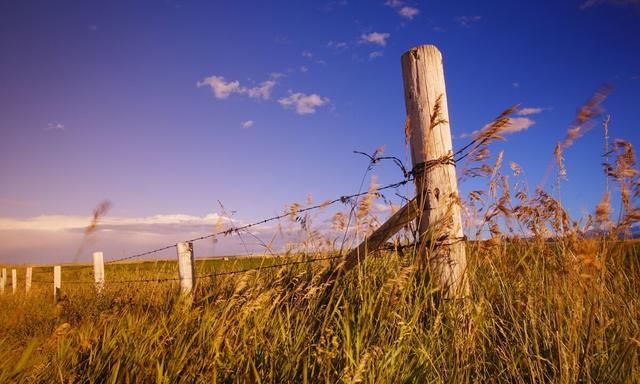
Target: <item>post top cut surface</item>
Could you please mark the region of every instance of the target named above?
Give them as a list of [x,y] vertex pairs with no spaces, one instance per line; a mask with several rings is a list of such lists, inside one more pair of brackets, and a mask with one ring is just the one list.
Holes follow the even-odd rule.
[[417,58],[421,55],[429,55],[436,56],[442,58],[442,55],[439,49],[434,45],[428,44],[417,46],[405,52],[402,56],[403,60],[411,55]]

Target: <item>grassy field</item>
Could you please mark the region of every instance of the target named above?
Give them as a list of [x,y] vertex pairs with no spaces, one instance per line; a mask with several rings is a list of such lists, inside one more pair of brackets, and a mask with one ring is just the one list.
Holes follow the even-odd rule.
[[[472,243],[468,249],[471,298],[458,302],[438,301],[424,271],[409,255],[387,254],[372,258],[328,291],[317,283],[318,270],[328,266],[327,261],[200,280],[193,304],[179,300],[177,282],[126,284],[108,284],[100,296],[88,285],[64,284],[64,279],[91,279],[90,268],[63,268],[63,300],[54,304],[50,284],[35,284],[30,296],[5,294],[0,299],[0,382],[155,382],[159,383],[222,382],[553,382],[631,383],[640,381],[640,248],[634,244],[603,240],[584,240],[550,245],[544,242]],[[175,262],[146,262],[107,266],[107,280],[156,277],[161,269],[166,276],[175,276]],[[276,259],[242,259],[235,261],[208,261],[198,264],[200,273],[253,267]],[[43,272],[34,270],[34,279]]]

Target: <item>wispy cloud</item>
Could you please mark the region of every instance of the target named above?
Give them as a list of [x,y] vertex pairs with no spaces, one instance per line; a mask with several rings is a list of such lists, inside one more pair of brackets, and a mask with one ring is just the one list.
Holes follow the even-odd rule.
[[215,97],[219,99],[226,99],[232,94],[241,94],[246,95],[251,98],[261,99],[266,100],[270,99],[271,93],[273,89],[277,84],[277,80],[281,74],[273,73],[270,78],[253,87],[242,87],[239,81],[226,81],[224,77],[215,75],[206,78],[196,83],[197,87],[202,87],[207,86],[211,88]]
[[365,43],[376,44],[384,47],[387,43],[387,39],[390,37],[390,33],[371,32],[373,33],[363,34],[361,36],[361,42]]
[[[101,219],[101,223],[96,227],[96,231],[114,230],[153,233],[164,233],[168,230],[178,227],[185,229],[203,231],[210,231],[213,225],[234,222],[231,218],[212,213],[202,217],[182,214],[157,215],[137,218],[115,217],[105,217]],[[88,216],[43,215],[29,218],[8,218],[0,217],[0,231],[32,230],[37,231],[79,231],[84,232],[92,218]]]
[[603,4],[615,6],[623,6],[621,7],[630,6],[640,7],[640,0],[587,0],[579,6],[581,10],[587,9],[599,5],[603,5]]
[[481,20],[483,16],[476,15],[474,16],[459,16],[455,18],[455,21],[460,25],[467,28],[471,27],[471,25]]
[[541,113],[541,112],[545,111],[545,108],[533,107],[524,107],[515,112],[517,113],[516,114],[520,116],[527,116]]
[[253,120],[246,120],[241,123],[242,128],[248,129],[249,128],[253,127],[255,123]]
[[300,72],[305,73],[307,73],[309,69],[307,68],[309,67],[303,66],[302,66],[299,68]]
[[88,26],[89,31],[96,32],[94,31],[98,31],[99,27],[97,25],[93,25],[93,24]]
[[313,53],[307,50],[306,50],[301,53],[302,57],[309,59],[313,58]]
[[518,88],[520,87],[520,83],[518,82],[513,82],[512,85],[513,88]]
[[418,8],[406,5],[404,1],[400,0],[385,0],[385,5],[394,9],[398,14],[404,18],[411,20],[421,12]]
[[216,76],[214,75],[197,82],[197,86],[200,87],[207,86],[211,87],[215,97],[219,99],[225,99],[229,97],[232,93],[242,93],[242,89],[243,89],[240,85],[239,81],[232,81],[228,82],[221,76]]
[[48,123],[46,127],[43,129],[46,131],[65,131],[66,129],[65,125],[61,123]]
[[[536,122],[528,116],[539,114],[548,109],[546,108],[526,107],[520,109],[516,111],[515,115],[519,117],[509,118],[509,124],[500,133],[509,134],[514,133],[526,130],[535,124]],[[460,135],[460,138],[467,138],[474,137],[491,123],[485,125],[482,129],[476,130],[470,133],[464,133]]]
[[299,93],[292,93],[287,96],[280,99],[277,102],[285,108],[294,108],[297,114],[303,115],[308,114],[312,114],[316,112],[316,109],[325,105],[329,102],[329,99],[314,93],[309,95],[297,92]]
[[380,57],[382,57],[384,55],[383,51],[374,51],[368,54],[370,59],[374,59]]
[[344,41],[334,41],[332,40],[327,43],[327,47],[337,50],[342,50],[348,48],[348,43]]
[[411,20],[415,17],[420,13],[420,10],[414,7],[406,6],[404,6],[398,10],[398,14],[407,19]]

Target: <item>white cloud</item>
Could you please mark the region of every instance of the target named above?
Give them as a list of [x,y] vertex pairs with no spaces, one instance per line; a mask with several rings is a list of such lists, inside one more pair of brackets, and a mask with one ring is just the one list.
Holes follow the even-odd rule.
[[[202,217],[182,214],[168,214],[137,218],[117,217],[102,217],[98,226],[98,230],[118,230],[148,232],[164,232],[165,228],[161,226],[176,226],[195,227],[200,226],[209,227],[220,222],[227,223],[234,221],[230,218],[213,213]],[[83,231],[90,223],[93,217],[85,216],[45,215],[28,218],[12,218],[0,217],[0,231],[21,230],[56,231],[72,230]]]
[[501,132],[508,133],[514,133],[525,130],[535,124],[535,121],[529,118],[525,117],[515,117],[513,118],[509,118],[509,125]]
[[276,84],[276,80],[268,80],[263,82],[258,86],[251,88],[246,89],[247,95],[252,98],[260,98],[266,100],[270,99],[271,92],[273,88]]
[[243,89],[240,85],[239,81],[234,81],[226,82],[223,76],[214,76],[206,77],[203,81],[198,81],[196,85],[199,87],[210,86],[213,92],[215,97],[219,99],[226,99],[230,94],[235,93],[242,93]]
[[518,115],[523,116],[527,116],[541,113],[541,112],[545,111],[545,108],[526,107],[520,109],[515,113]]
[[45,131],[65,131],[66,129],[65,125],[60,123],[49,123],[48,122],[47,127],[44,128]]
[[[526,130],[532,126],[537,122],[527,117],[513,117],[509,119],[509,124],[505,128],[501,129],[500,133],[505,135],[515,133]],[[478,135],[481,131],[488,127],[492,123],[489,123],[479,130],[476,130],[470,133],[464,133],[459,136],[461,139],[474,137]],[[538,111],[534,113],[539,113]]]
[[239,81],[227,81],[221,76],[210,76],[196,83],[197,87],[209,86],[212,90],[216,98],[221,99],[226,99],[233,93],[247,95],[248,97],[266,100],[270,99],[271,93],[273,89],[277,84],[277,79],[283,76],[281,73],[272,73],[270,79],[263,82],[256,86],[248,88],[240,85]]
[[512,84],[513,88],[518,88],[520,87],[520,83],[518,82],[513,82]]
[[241,123],[242,128],[248,129],[249,128],[253,127],[255,123],[253,120],[246,120]]
[[302,115],[307,114],[311,114],[315,113],[316,109],[328,103],[329,99],[324,98],[317,94],[313,94],[307,95],[299,92],[297,93],[292,93],[288,96],[280,99],[277,101],[285,108],[295,108],[296,113]]
[[479,22],[482,18],[482,16],[476,15],[474,16],[460,16],[455,18],[456,22],[462,26],[465,27],[469,27],[474,23]]
[[384,56],[383,55],[383,51],[374,51],[370,53],[369,54],[369,58],[372,59],[373,59]]
[[408,19],[411,20],[420,13],[420,10],[414,7],[406,6],[404,6],[398,10],[398,14],[399,14],[403,17]]
[[304,51],[300,54],[305,58],[311,59],[313,56],[313,54],[309,51]]
[[372,32],[373,33],[363,34],[361,36],[361,41],[365,43],[367,43],[376,44],[384,47],[387,43],[387,39],[390,37],[390,33],[386,33]]
[[405,5],[405,2],[401,0],[385,0],[385,5],[392,8],[396,10],[399,15],[407,19],[411,20],[421,12],[418,8]]
[[300,68],[300,72],[305,73],[309,72],[308,71],[308,68],[305,66],[301,66]]

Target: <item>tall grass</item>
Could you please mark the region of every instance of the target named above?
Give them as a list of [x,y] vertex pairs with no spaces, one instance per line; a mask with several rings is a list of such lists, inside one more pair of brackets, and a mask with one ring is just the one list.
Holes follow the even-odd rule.
[[176,295],[177,287],[170,283],[107,287],[101,296],[80,287],[68,288],[65,300],[54,304],[49,292],[35,290],[31,297],[3,295],[1,316],[0,382],[332,382],[513,382],[604,383],[637,382],[640,377],[640,297],[640,246],[610,240],[582,240],[569,253],[557,244],[523,241],[494,245],[480,241],[468,245],[469,277],[473,297],[466,302],[436,302],[426,272],[418,267],[411,255],[386,254],[368,260],[333,287],[334,298],[328,303],[316,282],[317,270],[308,265],[201,281],[193,307],[187,309]]

